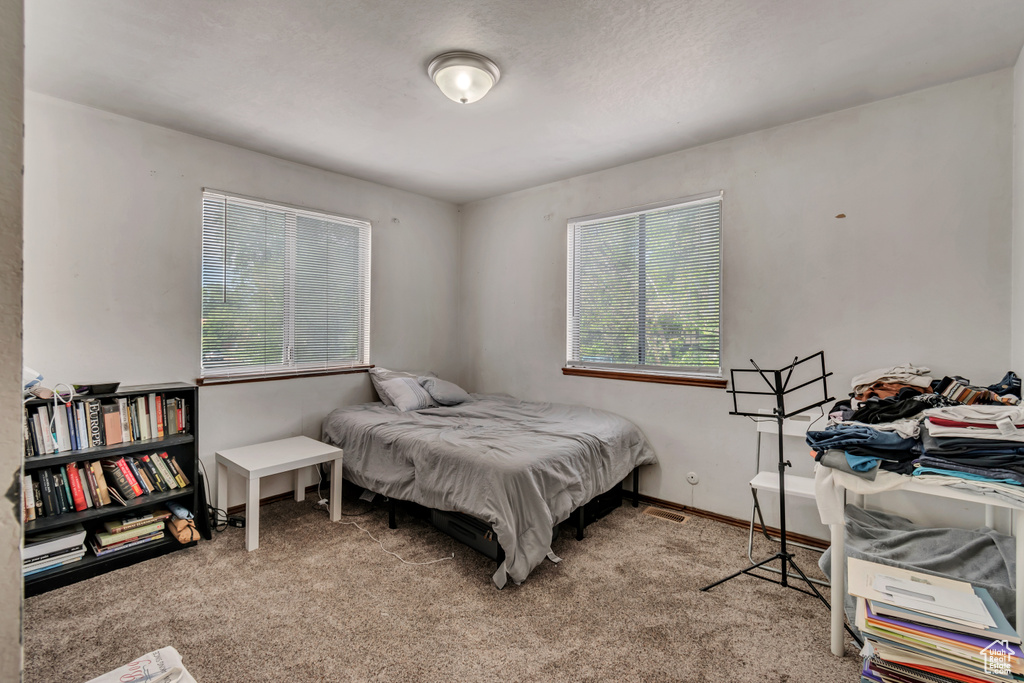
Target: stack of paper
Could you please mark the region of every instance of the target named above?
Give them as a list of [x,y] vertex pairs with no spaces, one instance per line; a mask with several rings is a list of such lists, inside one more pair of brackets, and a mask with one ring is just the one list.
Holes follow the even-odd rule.
[[1024,652],[1021,648],[1022,640],[985,589],[967,583],[849,558],[849,593],[857,598],[856,623],[868,642],[861,680],[878,683],[971,683],[1011,681],[1024,676]]

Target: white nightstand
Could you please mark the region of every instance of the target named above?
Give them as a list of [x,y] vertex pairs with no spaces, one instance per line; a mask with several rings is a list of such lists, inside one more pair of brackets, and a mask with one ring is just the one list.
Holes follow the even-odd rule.
[[340,449],[304,436],[290,438],[221,451],[215,454],[218,468],[217,495],[217,507],[227,513],[227,482],[229,470],[246,478],[248,485],[246,504],[246,550],[251,551],[259,547],[259,482],[261,477],[294,470],[295,498],[297,502],[305,499],[305,491],[300,482],[300,470],[304,467],[331,461],[330,519],[335,522],[341,519],[342,464],[343,453]]

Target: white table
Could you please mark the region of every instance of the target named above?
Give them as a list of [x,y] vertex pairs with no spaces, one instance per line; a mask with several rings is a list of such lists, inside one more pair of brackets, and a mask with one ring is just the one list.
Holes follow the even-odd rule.
[[228,504],[227,497],[228,471],[243,476],[247,481],[246,516],[246,548],[249,552],[259,547],[259,483],[261,477],[294,470],[294,496],[297,503],[305,499],[305,491],[300,474],[302,468],[332,461],[329,511],[331,520],[336,522],[341,520],[342,463],[343,450],[304,436],[280,440],[220,451],[215,454],[218,470],[217,493],[217,507],[226,512]]
[[831,650],[834,655],[843,656],[845,652],[844,631],[844,597],[846,593],[846,574],[845,525],[843,519],[835,519],[835,509],[828,511],[831,515],[827,520],[823,502],[830,497],[843,497],[846,490],[862,495],[898,490],[975,503],[985,506],[986,526],[993,526],[995,506],[1011,510],[1015,548],[1016,574],[1015,578],[1016,596],[1015,612],[1018,629],[1024,621],[1024,506],[997,497],[957,490],[939,484],[922,482],[914,477],[879,471],[875,482],[868,482],[855,476],[818,466],[816,470],[816,491],[823,520],[830,528],[832,552],[831,573]]

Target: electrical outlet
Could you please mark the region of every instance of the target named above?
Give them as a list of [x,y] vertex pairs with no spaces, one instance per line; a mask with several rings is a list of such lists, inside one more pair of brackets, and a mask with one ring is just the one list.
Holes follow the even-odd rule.
[[245,518],[237,516],[230,516],[227,521],[228,525],[233,527],[240,528],[245,528]]

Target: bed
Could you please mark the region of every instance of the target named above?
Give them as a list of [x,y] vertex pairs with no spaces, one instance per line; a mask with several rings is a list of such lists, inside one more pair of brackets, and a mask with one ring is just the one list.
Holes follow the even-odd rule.
[[323,422],[322,440],[344,449],[344,476],[353,483],[390,498],[417,503],[428,508],[467,514],[492,526],[505,557],[492,578],[496,586],[503,588],[508,578],[520,584],[551,552],[553,527],[596,496],[616,487],[635,467],[656,462],[655,454],[636,425],[618,415],[582,406],[524,401],[505,395],[472,394],[473,400],[453,406],[428,408],[407,412],[379,403],[350,406],[333,411]]

